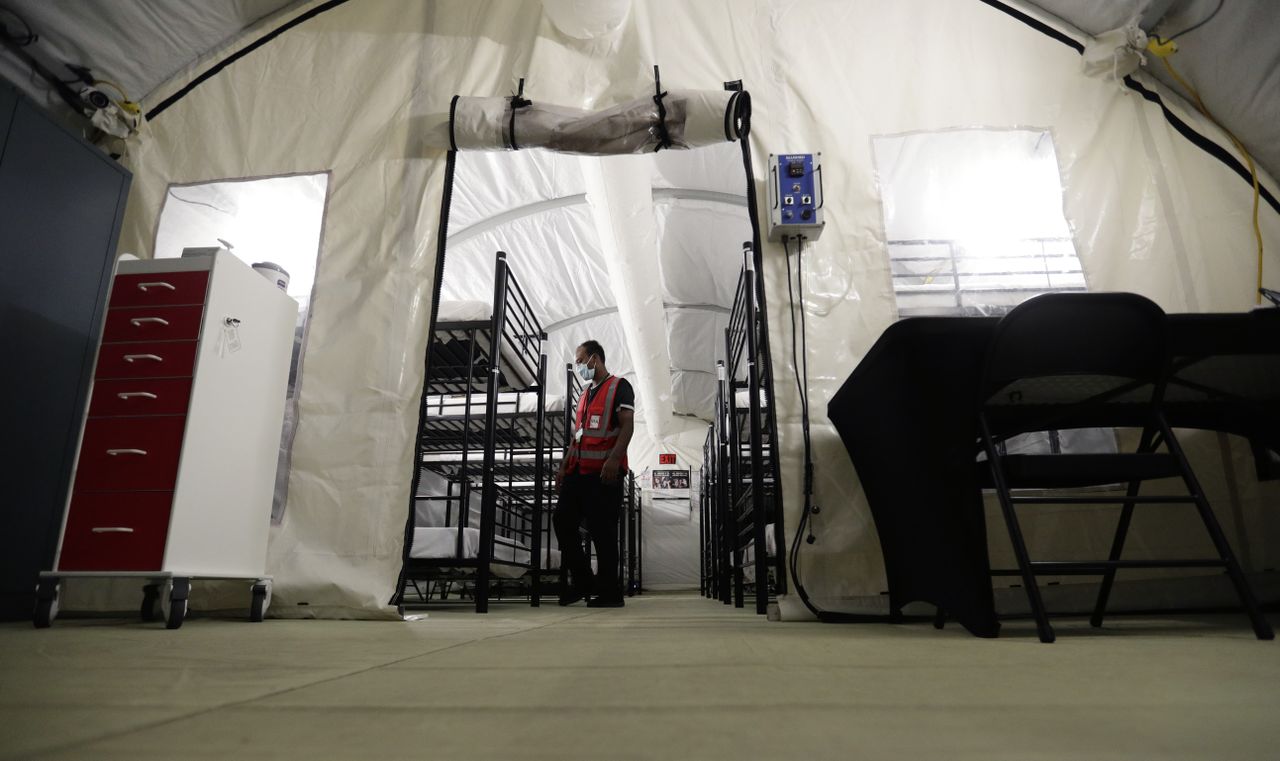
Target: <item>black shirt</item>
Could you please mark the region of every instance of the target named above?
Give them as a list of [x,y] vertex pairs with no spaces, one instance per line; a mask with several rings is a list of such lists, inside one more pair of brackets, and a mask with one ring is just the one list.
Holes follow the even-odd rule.
[[[620,409],[626,408],[634,411],[635,399],[634,390],[629,382],[624,378],[618,377],[611,419],[612,423],[611,428],[616,428],[620,426],[618,415]],[[603,383],[586,389],[588,406],[592,403],[597,392],[603,387]]]

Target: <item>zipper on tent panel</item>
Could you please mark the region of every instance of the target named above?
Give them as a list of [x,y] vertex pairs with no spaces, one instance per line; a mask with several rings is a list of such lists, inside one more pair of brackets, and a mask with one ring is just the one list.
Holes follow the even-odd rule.
[[416,496],[420,485],[422,460],[424,453],[422,428],[427,416],[427,401],[430,384],[430,366],[431,348],[438,315],[438,308],[441,295],[446,251],[447,233],[456,163],[457,150],[450,150],[447,154],[441,206],[441,211],[437,234],[437,254],[433,287],[433,298],[430,310],[429,327],[424,355],[424,375],[417,422],[414,432],[414,453],[409,500],[409,509],[405,527],[401,569],[395,592],[389,604],[402,605],[407,575],[406,569],[412,549],[413,537],[416,520]]

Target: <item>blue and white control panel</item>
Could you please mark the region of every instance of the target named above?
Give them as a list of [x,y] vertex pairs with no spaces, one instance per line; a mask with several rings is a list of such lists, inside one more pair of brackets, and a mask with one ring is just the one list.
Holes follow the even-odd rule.
[[784,237],[803,236],[809,240],[815,240],[820,236],[824,223],[821,172],[821,153],[799,153],[795,154],[769,154],[769,197],[770,209],[767,236],[770,242],[780,242]]

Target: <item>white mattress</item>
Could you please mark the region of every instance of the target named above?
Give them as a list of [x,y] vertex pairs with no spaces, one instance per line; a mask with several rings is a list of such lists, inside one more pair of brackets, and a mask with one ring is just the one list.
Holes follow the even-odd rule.
[[[775,533],[775,524],[771,523],[766,525],[765,530],[765,534],[766,556],[770,558],[776,557],[777,553],[777,547]],[[754,543],[749,543],[744,550],[744,565],[748,565],[754,562],[755,556]]]
[[[418,559],[451,559],[457,557],[456,550],[457,529],[446,527],[416,527],[410,557]],[[518,549],[498,544],[494,548],[494,560],[527,564],[531,560],[528,549]],[[480,541],[480,530],[475,528],[465,528],[463,536],[463,559],[473,559],[477,557]],[[491,573],[507,578],[517,578],[525,574],[525,569],[499,564],[491,564]]]
[[[495,455],[495,465],[505,465],[513,463],[534,463],[536,459],[536,454],[531,452],[512,455],[505,450]],[[459,463],[463,461],[458,453],[450,452],[443,453],[425,453],[422,457],[422,463],[429,466],[435,463]],[[474,464],[483,462],[485,452],[480,446],[470,452],[467,462]],[[482,490],[478,485],[471,490],[477,500]],[[547,454],[552,463],[559,459],[559,454]],[[533,448],[529,448],[522,451],[529,452]],[[500,485],[504,485],[506,481],[499,481]]]
[[[437,326],[451,322],[468,322],[488,320],[492,317],[492,307],[488,302],[478,301],[441,301],[439,305],[437,315]],[[521,360],[506,341],[500,342],[502,355],[502,370],[511,386],[518,388],[528,388],[536,385],[536,367],[527,369],[525,361]],[[477,342],[486,354],[490,350],[488,338],[482,335],[477,335]]]
[[490,303],[484,301],[459,300],[455,301],[441,301],[438,306],[437,323],[482,321],[490,319],[492,315],[492,309]]
[[[427,418],[461,418],[465,416],[466,397],[462,395],[451,396],[427,395]],[[535,392],[505,392],[498,395],[497,410],[499,414],[536,413],[538,400]],[[483,394],[472,396],[470,412],[473,418],[483,417],[486,410],[486,404]],[[561,394],[546,397],[544,410],[554,412],[564,411],[564,398]]]

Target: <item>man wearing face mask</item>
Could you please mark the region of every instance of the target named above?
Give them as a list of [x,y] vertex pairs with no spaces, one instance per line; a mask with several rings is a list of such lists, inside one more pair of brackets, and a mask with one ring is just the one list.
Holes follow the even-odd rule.
[[[559,497],[553,520],[562,555],[562,575],[560,605],[570,605],[594,593],[595,597],[588,602],[588,607],[622,607],[624,603],[618,572],[617,530],[627,465],[626,451],[634,430],[634,391],[627,380],[608,374],[605,364],[605,351],[598,342],[589,339],[576,349],[575,370],[587,385],[579,396],[573,433],[556,478]],[[595,547],[598,571],[594,578],[580,539],[579,530],[584,521]]]

